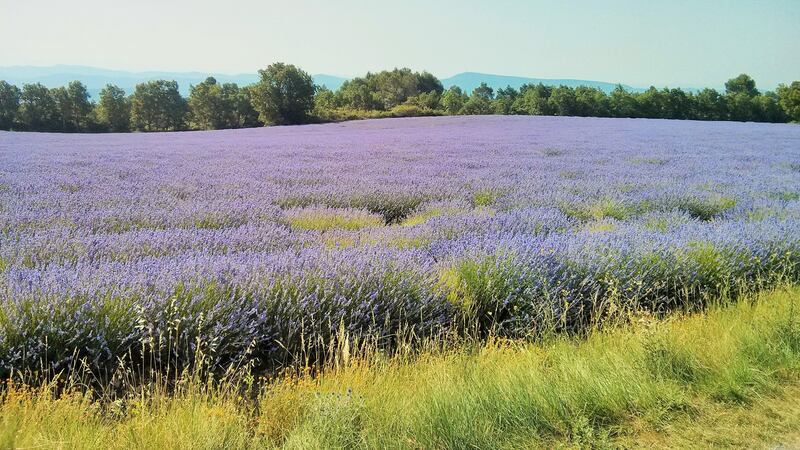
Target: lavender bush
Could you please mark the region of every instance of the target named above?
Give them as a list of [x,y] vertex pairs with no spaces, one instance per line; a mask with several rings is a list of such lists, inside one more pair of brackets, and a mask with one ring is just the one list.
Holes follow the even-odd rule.
[[112,135],[0,134],[0,375],[36,366],[63,370],[80,358],[102,372],[123,360],[135,364],[191,363],[201,350],[213,368],[247,359],[273,367],[304,356],[315,358],[344,333],[390,346],[400,332],[420,337],[452,329],[524,335],[553,320],[576,327],[596,313],[626,307],[666,308],[681,302],[702,302],[726,289],[762,287],[800,277],[800,126],[768,124],[544,117],[447,117],[353,122],[337,124],[210,132]]

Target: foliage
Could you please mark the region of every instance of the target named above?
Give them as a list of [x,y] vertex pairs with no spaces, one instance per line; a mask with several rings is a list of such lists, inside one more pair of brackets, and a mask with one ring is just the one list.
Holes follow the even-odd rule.
[[114,85],[108,84],[100,91],[97,109],[97,114],[99,121],[107,127],[110,131],[117,132],[126,132],[130,130],[131,120],[131,107],[130,100],[126,98],[124,90]]
[[779,104],[791,120],[796,122],[800,122],[800,81],[795,81],[787,86],[782,84],[778,87],[777,92],[779,99]]
[[131,120],[133,128],[140,131],[169,131],[184,129],[188,106],[186,100],[179,94],[177,81],[155,80],[137,84],[131,99]]
[[441,103],[444,113],[450,115],[457,115],[463,108],[468,99],[468,95],[464,94],[460,87],[456,86],[453,86],[444,92],[441,98]]
[[84,87],[76,81],[63,88],[48,89],[41,85],[29,85],[26,93],[5,82],[0,82],[0,128],[39,131],[122,131],[128,130],[157,131],[183,129],[217,129],[377,118],[446,115],[542,115],[600,117],[750,121],[780,123],[800,120],[800,84],[780,85],[775,92],[759,93],[751,76],[744,74],[728,80],[725,93],[707,88],[697,92],[688,92],[678,88],[650,88],[642,92],[630,92],[618,85],[610,94],[591,87],[546,86],[541,84],[494,90],[483,82],[469,95],[456,86],[445,89],[436,77],[427,72],[414,72],[407,68],[371,73],[347,81],[335,92],[323,87],[315,87],[309,75],[295,66],[277,63],[260,72],[262,80],[254,85],[240,87],[233,83],[221,84],[211,77],[191,88],[188,100],[180,98],[172,81],[158,80],[145,83],[128,99],[117,87],[104,89],[96,106],[90,103]]
[[385,111],[390,110],[404,103],[410,98],[429,93],[442,94],[443,88],[440,81],[427,72],[417,73],[405,68],[375,73],[368,73],[364,78],[356,78],[346,81],[336,93],[339,105],[361,110],[376,110]]
[[39,82],[34,84],[25,84],[22,89],[20,97],[20,106],[18,116],[18,120],[25,129],[36,131],[49,131],[56,130],[60,121],[58,106],[54,97],[50,90]]
[[483,83],[474,89],[472,94],[458,113],[464,115],[484,115],[491,114],[495,111],[492,106],[492,101],[494,94],[493,89],[484,83]]
[[260,79],[251,92],[253,108],[259,113],[259,120],[267,124],[285,125],[307,123],[314,105],[314,96],[315,88],[311,76],[295,66],[282,63],[275,63],[259,71]]
[[8,130],[12,129],[16,121],[20,104],[21,94],[20,90],[15,86],[10,84],[5,81],[0,80],[0,130]]
[[81,131],[86,129],[91,112],[93,107],[89,100],[89,94],[84,85],[78,81],[74,81],[69,83],[66,87],[60,87],[52,90],[52,94],[56,102],[59,113],[58,115],[62,122],[61,129],[64,131]]
[[534,115],[552,115],[552,109],[549,102],[550,97],[552,93],[552,88],[539,83],[538,85],[523,85],[520,89],[517,99],[514,104],[514,111],[519,114]]
[[236,128],[258,126],[257,114],[252,106],[251,88],[240,88],[234,83],[219,84],[212,76],[197,85],[190,87],[190,93],[188,101],[191,128],[208,130],[217,129]]
[[755,82],[748,74],[740,74],[740,75],[725,82],[726,94],[731,95],[743,94],[749,97],[754,97],[760,94],[758,90],[757,91]]

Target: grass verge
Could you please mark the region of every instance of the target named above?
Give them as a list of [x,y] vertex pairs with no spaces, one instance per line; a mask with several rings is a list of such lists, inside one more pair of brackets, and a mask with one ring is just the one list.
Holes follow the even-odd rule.
[[0,448],[447,448],[742,447],[792,446],[800,443],[800,288],[783,288],[726,304],[712,305],[705,313],[672,316],[664,321],[642,316],[623,326],[594,333],[584,339],[557,337],[535,344],[507,341],[431,351],[415,356],[353,358],[344,351],[339,364],[321,375],[296,374],[260,381],[244,375],[239,383],[214,383],[189,375],[175,382],[169,395],[157,383],[125,388],[115,395],[82,391],[78,383],[56,395],[50,387],[32,389],[10,384],[4,388],[0,405]]

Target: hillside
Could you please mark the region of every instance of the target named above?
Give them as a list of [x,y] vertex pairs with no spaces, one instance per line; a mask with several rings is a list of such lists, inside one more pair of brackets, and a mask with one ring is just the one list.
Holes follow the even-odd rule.
[[[159,79],[177,80],[182,95],[188,95],[190,86],[201,82],[209,76],[215,77],[221,83],[233,82],[242,85],[254,84],[258,79],[258,75],[254,73],[242,74],[212,74],[197,72],[174,72],[158,71],[136,72],[104,69],[86,66],[57,65],[44,67],[20,66],[0,67],[0,78],[18,86],[28,83],[41,83],[50,88],[62,86],[74,80],[79,80],[86,86],[90,94],[95,97],[106,84],[115,84],[129,93],[133,92],[135,85],[144,81]],[[323,74],[313,75],[316,84],[323,85],[335,90],[344,82],[344,78]]]
[[[0,67],[0,78],[16,85],[39,82],[48,87],[62,86],[77,79],[86,85],[90,95],[95,96],[107,84],[114,84],[122,88],[128,93],[132,92],[135,85],[144,81],[156,79],[177,80],[182,95],[188,95],[190,85],[196,84],[213,75],[219,82],[234,82],[240,85],[252,84],[258,80],[257,73],[223,74],[215,73],[154,71],[136,72],[105,69],[87,66],[69,65],[55,65],[45,67],[23,66]],[[489,74],[473,72],[463,72],[441,80],[445,88],[456,85],[469,93],[483,81],[496,90],[509,86],[518,88],[524,84],[542,84],[550,86],[563,85],[573,87],[584,85],[599,88],[606,92],[612,91],[618,84],[613,82],[572,79],[549,79]],[[338,89],[348,78],[325,74],[312,75],[316,84],[334,90]],[[627,90],[637,92],[643,89],[623,85]]]
[[[571,87],[586,86],[598,88],[606,92],[611,92],[617,85],[617,83],[609,82],[574,79],[551,79],[498,75],[470,72],[464,72],[441,80],[445,88],[455,85],[459,87],[466,92],[470,92],[483,82],[487,83],[491,87],[496,90],[510,86],[516,89],[525,84],[536,84],[541,83],[547,86],[560,86],[562,85]],[[643,91],[643,89],[631,87],[627,85],[622,85],[626,90],[636,92]]]

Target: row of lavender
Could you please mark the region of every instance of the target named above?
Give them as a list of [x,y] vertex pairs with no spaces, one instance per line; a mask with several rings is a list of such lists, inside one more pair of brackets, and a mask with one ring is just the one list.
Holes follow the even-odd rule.
[[452,329],[525,334],[552,323],[576,327],[592,312],[635,305],[659,308],[686,301],[699,302],[726,289],[753,288],[800,278],[800,128],[789,125],[681,122],[614,119],[485,117],[390,120],[289,128],[149,135],[102,135],[0,134],[0,373],[47,364],[58,370],[81,358],[104,370],[122,359],[188,362],[201,350],[210,364],[221,367],[244,358],[269,366],[325,351],[342,331],[389,345],[401,333],[423,336]]

